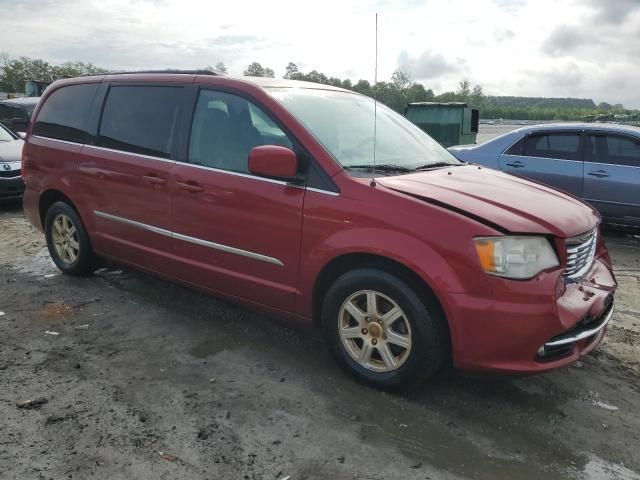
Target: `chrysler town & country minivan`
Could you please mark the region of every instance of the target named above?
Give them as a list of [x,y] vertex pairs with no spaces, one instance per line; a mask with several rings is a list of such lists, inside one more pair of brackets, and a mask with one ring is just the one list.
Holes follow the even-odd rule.
[[74,275],[91,273],[95,257],[104,257],[302,324],[321,325],[338,360],[357,378],[379,388],[389,388],[420,382],[447,363],[465,369],[507,372],[541,372],[569,364],[599,345],[612,314],[615,283],[611,262],[599,231],[599,216],[591,207],[560,191],[501,173],[460,162],[408,120],[379,104],[374,134],[374,99],[325,85],[274,79],[241,78],[193,73],[117,74],[57,81],[47,89],[29,126],[23,156],[25,214],[44,233],[52,259],[63,272]]

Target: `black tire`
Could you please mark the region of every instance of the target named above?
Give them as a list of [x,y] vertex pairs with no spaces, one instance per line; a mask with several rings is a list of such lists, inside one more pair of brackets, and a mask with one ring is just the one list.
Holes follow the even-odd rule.
[[[355,379],[372,387],[384,390],[397,390],[420,385],[444,365],[449,351],[449,338],[446,325],[446,320],[432,298],[423,298],[402,279],[388,272],[372,268],[362,268],[345,273],[339,277],[327,292],[322,305],[322,327],[333,352],[339,362]],[[380,293],[392,300],[401,308],[410,327],[411,347],[404,363],[395,370],[384,372],[376,371],[366,368],[353,358],[343,343],[339,331],[340,312],[347,299],[356,293],[366,290],[372,290]]]
[[[95,265],[95,259],[89,239],[82,221],[75,209],[67,203],[62,201],[58,201],[51,205],[47,212],[44,223],[47,246],[51,257],[55,264],[63,273],[75,276],[86,276],[93,272]],[[53,239],[54,220],[61,215],[63,215],[70,220],[76,231],[74,238],[79,246],[76,258],[71,262],[62,258],[56,249]]]

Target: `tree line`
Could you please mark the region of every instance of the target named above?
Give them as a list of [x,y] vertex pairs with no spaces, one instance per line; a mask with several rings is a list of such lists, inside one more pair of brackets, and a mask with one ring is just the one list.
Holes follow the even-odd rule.
[[[436,95],[432,89],[412,80],[408,72],[401,68],[396,69],[388,81],[380,81],[374,84],[362,78],[356,82],[327,75],[314,69],[306,73],[300,70],[295,63],[289,62],[285,69],[284,78],[330,85],[346,89],[375,98],[382,103],[402,114],[408,103],[419,102],[463,102],[479,107],[481,118],[494,119],[547,120],[576,120],[588,118],[612,117],[616,114],[626,114],[640,119],[640,112],[626,109],[620,104],[613,105],[603,102],[597,105],[590,99],[498,96],[486,96],[481,85],[472,85],[468,79],[461,80],[455,90],[441,93]],[[10,58],[7,54],[1,54],[0,59],[0,91],[16,93],[23,92],[26,79],[50,82],[60,78],[109,73],[110,71],[90,63],[80,62],[66,62],[59,65],[53,65],[41,59],[34,59],[27,57]],[[262,66],[259,62],[251,62],[243,72],[245,76],[276,77],[272,68]],[[218,62],[214,67],[208,66],[204,68],[226,74],[227,66],[222,62]]]

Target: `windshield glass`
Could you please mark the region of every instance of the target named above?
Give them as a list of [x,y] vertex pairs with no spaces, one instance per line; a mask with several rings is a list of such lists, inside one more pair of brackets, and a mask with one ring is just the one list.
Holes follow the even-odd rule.
[[[361,95],[338,91],[302,88],[269,88],[269,93],[283,104],[316,138],[344,168],[352,167],[361,168],[372,164],[373,159],[374,99]],[[377,106],[376,145],[376,165],[383,166],[388,165],[405,169],[427,168],[431,165],[459,165],[459,161],[438,143],[404,117],[378,102]]]
[[14,138],[9,132],[5,130],[3,126],[0,126],[0,141],[5,142],[9,141],[14,140]]

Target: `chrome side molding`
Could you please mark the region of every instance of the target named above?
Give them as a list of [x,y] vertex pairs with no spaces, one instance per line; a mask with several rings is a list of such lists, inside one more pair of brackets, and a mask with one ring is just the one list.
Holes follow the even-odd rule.
[[280,266],[284,266],[283,262],[276,258],[254,252],[241,249],[182,234],[158,227],[125,218],[96,210],[94,213],[97,217],[116,222],[128,225],[155,233],[161,235],[221,251],[273,264]]

